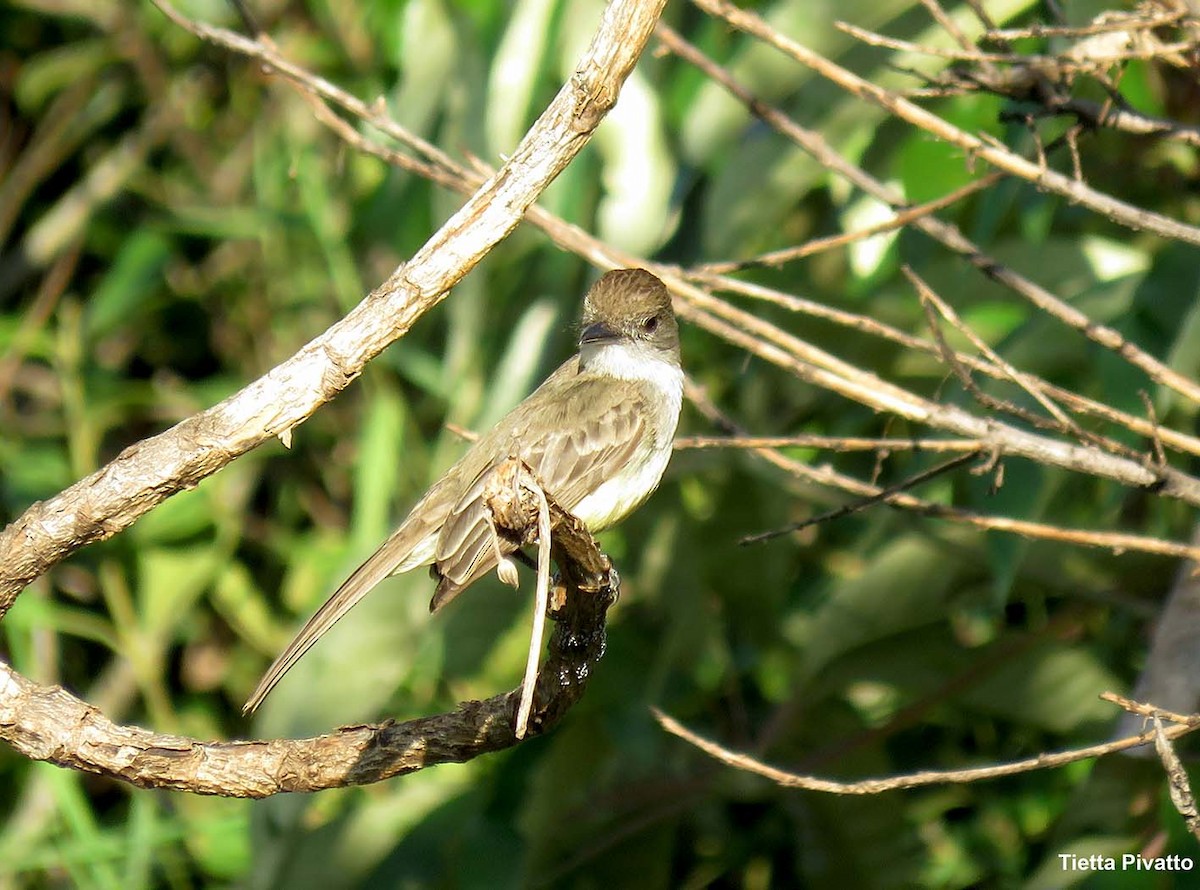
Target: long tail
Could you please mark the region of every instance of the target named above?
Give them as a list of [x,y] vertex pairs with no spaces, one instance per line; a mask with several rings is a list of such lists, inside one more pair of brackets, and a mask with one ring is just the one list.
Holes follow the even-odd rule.
[[410,535],[405,535],[407,522],[360,566],[348,578],[310,619],[286,648],[271,665],[242,709],[244,714],[254,711],[293,665],[338,621],[381,581],[393,574],[409,570],[430,561],[431,553],[427,555],[422,550],[432,550],[432,546],[424,546],[424,540],[413,547]]

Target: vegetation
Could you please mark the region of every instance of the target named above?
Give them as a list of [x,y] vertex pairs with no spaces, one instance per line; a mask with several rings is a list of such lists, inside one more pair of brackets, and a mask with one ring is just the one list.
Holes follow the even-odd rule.
[[[848,797],[790,788],[724,765],[660,727],[653,706],[719,743],[788,770],[846,780],[1000,763],[1125,735],[1102,691],[1130,692],[1148,662],[1149,636],[1187,548],[1103,546],[988,530],[936,507],[1158,542],[1189,541],[1195,501],[1081,466],[1067,468],[976,440],[977,458],[911,488],[929,510],[874,506],[749,545],[738,539],[816,517],[862,495],[804,472],[829,466],[867,486],[900,484],[949,456],[902,440],[969,437],[938,419],[925,424],[805,369],[785,367],[702,319],[703,304],[682,296],[684,364],[702,396],[685,411],[680,435],[892,437],[891,447],[681,448],[653,500],[601,541],[621,572],[623,597],[609,614],[608,650],[582,700],[553,732],[508,751],[364,787],[250,801],[143,790],[0,751],[0,886],[710,886],[1165,886],[1162,874],[1064,871],[1061,855],[1200,856],[1156,758],[1119,756],[990,780]],[[0,17],[0,509],[5,524],[151,435],[243,388],[337,321],[424,243],[464,198],[350,146],[320,122],[301,92],[258,62],[196,39],[147,2],[19,0]],[[30,586],[0,623],[4,661],[39,684],[62,684],[115,721],[201,739],[299,737],[347,724],[436,713],[518,684],[529,638],[531,575],[516,594],[489,578],[432,619],[422,572],[389,581],[302,660],[252,721],[239,708],[271,657],[465,446],[458,429],[484,430],[572,350],[578,301],[597,270],[525,224],[354,383],[281,442],[254,449],[109,540],[80,549]],[[793,260],[736,270],[737,278],[885,324],[930,348],[714,286],[711,265],[859,230],[891,218],[886,206],[797,146],[672,48],[653,40],[613,114],[538,203],[612,247],[696,274],[690,280],[774,327],[748,335],[761,346],[779,329],[920,400],[1151,468],[1193,469],[1197,399],[1057,319],[919,229],[920,220]],[[914,89],[939,120],[1106,195],[1180,223],[1186,232],[1138,231],[1077,195],[1006,174],[936,210],[986,253],[1193,382],[1200,358],[1196,87],[1189,23],[1169,20],[1091,66],[1036,71],[1057,89],[1029,89],[995,74],[1032,69],[964,52],[921,3],[783,0],[754,7],[775,29],[892,93]],[[380,96],[395,121],[457,158],[500,164],[570,73],[600,14],[599,0],[389,0],[372,4],[268,3],[252,11],[283,56],[369,103]],[[850,163],[919,205],[981,180],[995,167],[693,6],[672,2],[663,20],[761,99],[823,135]],[[937,344],[987,358],[936,310],[940,296],[983,341],[1038,385],[957,374]],[[1141,419],[1141,425],[1104,422],[1055,396],[1079,426],[1046,427],[1045,387],[1060,387]],[[1144,118],[1177,122],[1168,134],[1076,125],[1117,91]],[[1037,58],[1070,53],[1087,35],[1027,32],[983,49]],[[1042,4],[989,0],[986,13],[1005,28],[1048,21]],[[195,20],[246,31],[231,5],[179,4]],[[833,19],[943,52],[872,46]],[[1070,26],[1104,21],[1105,3],[1070,3]],[[947,8],[972,41],[986,29],[966,4]],[[1064,95],[1077,103],[1071,114],[1043,114]]]

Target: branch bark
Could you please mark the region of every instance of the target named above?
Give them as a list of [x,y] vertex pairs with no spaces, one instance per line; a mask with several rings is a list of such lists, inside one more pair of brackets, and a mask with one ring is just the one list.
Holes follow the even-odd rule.
[[[667,714],[654,708],[654,715],[664,729],[695,746],[716,760],[734,768],[764,777],[783,787],[843,795],[872,795],[892,791],[937,785],[972,783],[1044,769],[1055,768],[1076,762],[1136,748],[1154,741],[1158,736],[1169,742],[1200,729],[1200,716],[1181,716],[1182,722],[1165,729],[1150,729],[1108,742],[1059,752],[1047,753],[1019,761],[957,770],[932,770],[897,776],[850,781],[840,781],[793,773],[773,767],[745,754],[731,750],[694,732]],[[1101,698],[1125,703],[1120,697],[1105,693]]]
[[[0,618],[28,583],[79,547],[115,535],[171,495],[188,488],[273,436],[287,442],[293,429],[357,377],[368,361],[401,336],[518,224],[525,211],[580,150],[617,99],[621,87],[645,47],[665,0],[612,0],[576,70],[506,162],[424,246],[343,319],[263,377],[222,402],[126,450],[106,466],[47,501],[34,504],[0,534]],[[40,687],[0,661],[0,737],[28,757],[109,776],[141,786],[245,797],[367,783],[444,762],[458,762],[517,743],[513,719],[519,691],[460,705],[453,713],[397,724],[349,727],[311,739],[207,743],[112,723],[97,710],[60,687]],[[592,667],[604,651],[604,614],[616,595],[616,576],[582,524],[551,503],[555,525],[554,552],[564,579],[547,663],[539,673],[527,735],[545,732],[581,696]],[[201,30],[164,3],[157,4],[170,19],[196,34]]]

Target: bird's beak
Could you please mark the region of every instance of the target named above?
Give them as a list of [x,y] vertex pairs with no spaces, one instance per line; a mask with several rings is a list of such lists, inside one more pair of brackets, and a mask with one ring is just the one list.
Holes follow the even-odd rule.
[[614,342],[619,339],[619,335],[610,327],[605,322],[595,322],[584,329],[581,334],[579,342],[581,346],[585,344],[601,344]]

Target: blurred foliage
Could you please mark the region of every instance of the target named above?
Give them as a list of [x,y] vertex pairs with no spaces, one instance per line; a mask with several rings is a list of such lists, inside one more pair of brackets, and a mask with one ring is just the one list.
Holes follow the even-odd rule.
[[[991,536],[879,508],[748,550],[736,539],[844,502],[736,451],[680,452],[653,501],[605,539],[626,584],[610,627],[610,650],[583,701],[553,733],[505,753],[360,789],[248,802],[152,793],[0,753],[0,886],[505,887],[1065,886],[1087,876],[1061,871],[1057,854],[1151,850],[1200,855],[1168,799],[1158,764],[1124,757],[992,782],[850,799],[796,792],[721,767],[656,727],[647,707],[654,704],[713,737],[794,769],[849,778],[998,762],[1103,739],[1117,715],[1095,695],[1128,687],[1140,668],[1148,624],[1176,569],[1170,561]],[[19,0],[0,8],[0,504],[5,523],[141,439],[241,388],[325,329],[421,244],[461,200],[338,144],[288,86],[172,27],[148,2]],[[352,387],[296,431],[292,447],[263,446],[103,544],[86,548],[34,584],[0,626],[5,655],[22,674],[73,689],[113,719],[203,738],[316,733],[345,722],[426,714],[515,686],[525,657],[529,599],[487,582],[431,620],[424,574],[389,581],[304,660],[251,723],[238,710],[269,658],[464,446],[445,424],[486,427],[571,350],[576,302],[595,272],[521,229]],[[679,264],[742,257],[867,223],[874,207],[676,58],[647,54],[596,139],[545,195],[545,207],[626,248]],[[252,10],[285,54],[367,100],[381,95],[400,122],[449,151],[495,160],[509,151],[567,74],[601,7],[599,0],[387,0],[371,4],[266,0]],[[991,252],[1192,376],[1199,358],[1197,251],[1123,230],[1022,183],[1006,182],[945,212]],[[1149,391],[1161,418],[1190,429],[1195,413],[1113,357],[1046,319],[916,233],[902,232],[750,277],[923,332],[922,312],[898,265],[908,261],[1017,366],[1134,412]],[[974,175],[961,156],[679,3],[666,19],[747,83],[917,201],[941,195]],[[755,434],[919,435],[920,430],[807,386],[695,330],[684,329],[685,365],[723,408]],[[923,495],[1022,518],[1187,538],[1191,511],[1098,481],[1011,461],[1000,493],[965,473],[925,486]],[[780,1],[759,6],[777,27],[884,85],[911,86],[883,52],[859,46],[832,26],[835,18],[918,42],[938,31],[910,0]],[[1102,190],[1190,222],[1200,220],[1195,153],[1110,133],[1083,140],[1084,174]],[[969,404],[936,363],[769,306],[761,314],[889,380]],[[1001,120],[999,101],[974,96],[934,103],[948,119],[1029,152],[1029,131]],[[1180,108],[1179,86],[1148,63],[1129,64],[1123,83],[1144,112]],[[890,481],[928,465],[927,457],[796,453]],[[1002,24],[1038,19],[1036,3],[996,0],[985,5]],[[180,6],[203,21],[238,27],[229,5],[191,0]],[[1163,887],[1152,875],[1125,873],[1119,887]],[[683,430],[711,431],[694,411]]]

